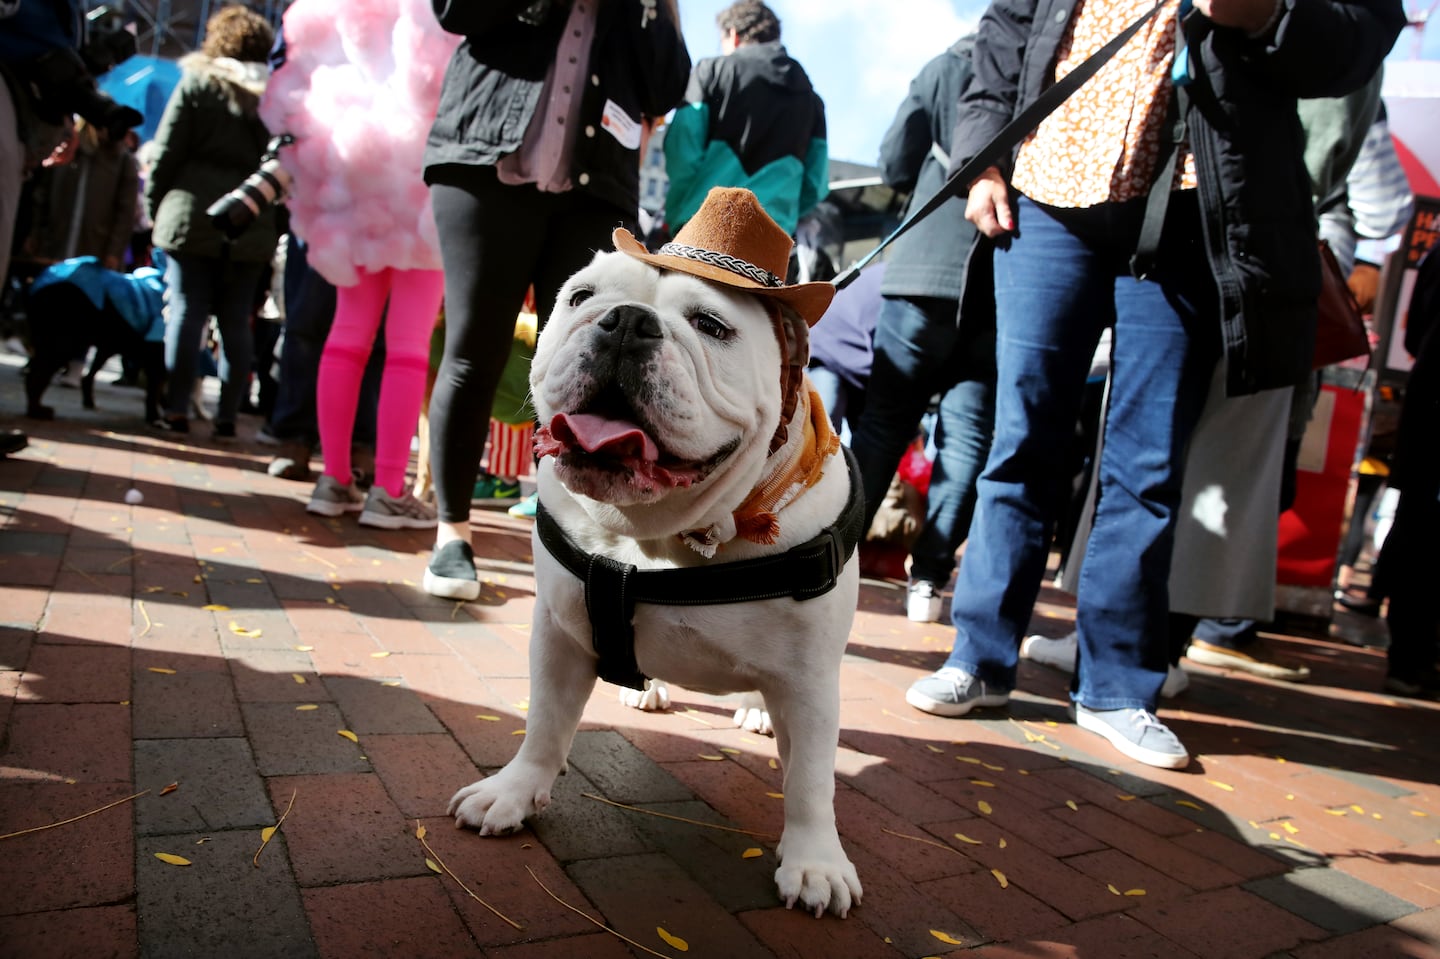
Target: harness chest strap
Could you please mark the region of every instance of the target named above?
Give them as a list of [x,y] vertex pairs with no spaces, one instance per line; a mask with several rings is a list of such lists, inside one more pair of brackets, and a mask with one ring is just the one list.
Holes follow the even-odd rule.
[[640,672],[635,658],[633,617],[636,603],[679,606],[729,604],[790,596],[799,602],[814,598],[832,590],[862,536],[864,508],[857,462],[848,448],[842,448],[850,476],[850,492],[841,514],[815,537],[782,553],[739,561],[661,570],[645,570],[580,550],[540,504],[537,509],[537,531],[542,544],[561,565],[584,582],[587,613],[591,622],[598,675],[607,682],[642,690],[647,677]]

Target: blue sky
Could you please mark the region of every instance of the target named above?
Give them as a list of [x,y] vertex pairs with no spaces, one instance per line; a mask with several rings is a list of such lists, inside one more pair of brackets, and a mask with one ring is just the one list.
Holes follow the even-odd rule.
[[[782,21],[782,39],[792,56],[803,65],[826,104],[831,157],[873,165],[883,135],[914,74],[929,60],[974,27],[987,4],[984,0],[766,0]],[[679,0],[683,28],[692,59],[719,55],[719,34],[714,18],[731,0]],[[1439,21],[1425,31],[1421,56],[1440,60],[1440,25]],[[1392,58],[1413,56],[1416,50],[1415,31],[1407,29],[1396,44]],[[1406,9],[1415,12],[1440,6],[1438,0],[1406,0]]]

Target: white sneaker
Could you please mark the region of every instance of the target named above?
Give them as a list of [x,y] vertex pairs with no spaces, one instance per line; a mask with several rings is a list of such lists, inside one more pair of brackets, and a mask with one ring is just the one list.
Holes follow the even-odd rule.
[[1090,710],[1082,705],[1075,704],[1075,718],[1078,726],[1106,738],[1119,751],[1130,758],[1142,763],[1159,768],[1176,769],[1184,768],[1189,763],[1189,755],[1182,743],[1153,713],[1143,709]]
[[1051,638],[1036,634],[1025,637],[1022,641],[1019,650],[1019,658],[1026,659],[1069,673],[1075,672],[1078,653],[1078,634],[1073,630],[1061,638]]
[[940,620],[942,604],[941,586],[931,581],[923,580],[912,580],[908,586],[906,604],[907,618],[914,622],[936,622]]

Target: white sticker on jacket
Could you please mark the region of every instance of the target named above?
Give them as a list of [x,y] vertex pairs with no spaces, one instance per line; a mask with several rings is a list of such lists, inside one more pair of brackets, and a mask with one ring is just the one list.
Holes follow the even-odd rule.
[[625,111],[614,102],[607,99],[602,115],[601,124],[625,149],[638,149],[641,139],[641,124],[627,115]]

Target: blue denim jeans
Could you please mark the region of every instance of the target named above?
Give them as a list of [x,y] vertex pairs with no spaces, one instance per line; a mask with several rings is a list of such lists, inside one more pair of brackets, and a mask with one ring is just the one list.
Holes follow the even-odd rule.
[[1021,197],[1017,205],[1019,233],[995,257],[998,375],[995,437],[979,486],[979,498],[952,605],[956,641],[947,665],[961,667],[1001,690],[1014,688],[1018,642],[1028,627],[1045,567],[1060,484],[1067,480],[1058,458],[1073,430],[1092,355],[1104,327],[1114,324],[1111,390],[1099,467],[1099,499],[1076,596],[1079,655],[1073,698],[1090,709],[1153,708],[1167,668],[1168,577],[1185,446],[1200,412],[1219,351],[1218,297],[1203,247],[1197,204],[1192,194],[1178,193],[1172,199],[1156,267],[1144,282],[1128,273],[1144,201],[1074,210],[1047,208]]
[[197,372],[197,362],[211,315],[215,317],[219,328],[221,352],[218,374],[221,386],[216,422],[234,424],[242,395],[248,387],[253,351],[250,318],[264,264],[227,261],[223,258],[170,254],[166,270],[167,321],[165,335],[166,366],[169,373],[166,407],[168,417],[186,417]]
[[947,584],[955,567],[955,553],[967,536],[974,507],[976,483],[989,447],[993,418],[994,342],[988,328],[977,332],[957,326],[958,303],[953,299],[885,296],[874,335],[874,355],[864,410],[854,427],[853,449],[859,462],[867,509],[867,525],[872,520],[929,403],[937,392],[941,397],[934,436],[936,452],[927,499],[927,521],[911,550],[912,578]]

